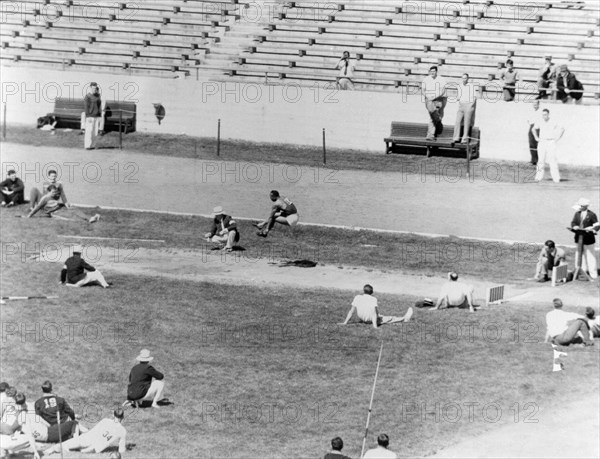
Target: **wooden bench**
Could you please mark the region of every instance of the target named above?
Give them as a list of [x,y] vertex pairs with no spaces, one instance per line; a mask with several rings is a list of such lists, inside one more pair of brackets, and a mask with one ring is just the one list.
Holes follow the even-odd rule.
[[453,140],[454,125],[445,125],[443,133],[438,137],[436,141],[430,141],[426,140],[428,125],[423,123],[392,122],[390,136],[383,139],[386,145],[386,155],[392,152],[394,145],[409,147],[422,147],[426,148],[428,157],[438,149],[442,149],[464,153],[467,159],[479,158],[480,134],[479,128],[472,127],[470,140],[467,144],[455,143]]
[[[122,129],[124,133],[135,132],[136,128],[136,104],[132,102],[106,101],[104,114],[105,118],[104,129],[106,132],[111,131],[119,131],[122,122]],[[55,102],[54,111],[47,115],[55,117],[57,123],[55,128],[64,128],[81,129],[81,116],[83,111],[84,103],[83,99],[56,98]]]

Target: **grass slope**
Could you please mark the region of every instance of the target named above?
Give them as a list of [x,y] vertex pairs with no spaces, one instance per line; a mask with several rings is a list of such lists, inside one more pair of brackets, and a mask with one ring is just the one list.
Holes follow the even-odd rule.
[[[359,454],[379,345],[384,341],[384,351],[374,405],[369,446],[377,433],[387,432],[392,440],[392,449],[407,457],[428,454],[468,436],[516,422],[534,421],[547,408],[598,392],[598,349],[570,349],[565,373],[552,373],[552,354],[549,345],[542,344],[546,307],[524,304],[480,311],[476,316],[461,310],[433,313],[417,310],[413,323],[374,330],[364,325],[337,326],[348,310],[352,295],[338,291],[286,289],[201,283],[151,277],[110,275],[114,289],[69,289],[56,285],[61,265],[22,260],[11,255],[2,265],[2,287],[35,293],[60,292],[59,300],[10,302],[2,306],[2,377],[35,399],[42,381],[52,379],[59,394],[65,396],[84,416],[86,424],[97,422],[125,399],[128,372],[140,348],[149,347],[156,356],[155,365],[168,376],[166,394],[175,404],[160,411],[140,410],[125,421],[134,447],[126,457],[144,458],[183,457],[247,458],[320,457],[329,447],[329,439],[340,434],[346,443],[345,453],[356,458]],[[185,247],[199,242],[188,230],[206,224],[203,220],[155,215],[151,226],[147,215],[107,212],[99,224],[88,227],[79,223],[5,218],[11,212],[2,212],[2,241],[51,242],[66,231],[94,235],[158,237],[164,225],[171,225],[167,247]],[[401,314],[416,299],[409,296],[378,295],[384,314]],[[352,252],[361,234],[322,231],[325,241],[335,240]],[[356,258],[382,267],[390,260],[377,257]],[[393,238],[380,241],[393,251]]]

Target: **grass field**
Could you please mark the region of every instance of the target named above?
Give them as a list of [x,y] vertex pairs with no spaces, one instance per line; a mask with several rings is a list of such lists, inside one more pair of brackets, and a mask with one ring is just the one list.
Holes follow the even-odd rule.
[[[10,302],[2,306],[2,377],[25,392],[29,399],[37,398],[42,381],[52,379],[57,392],[75,405],[87,425],[93,424],[125,399],[128,372],[141,348],[148,347],[155,356],[155,366],[167,374],[166,394],[175,405],[157,410],[131,411],[126,423],[132,450],[124,457],[139,458],[189,457],[240,458],[321,457],[329,448],[329,440],[338,434],[345,440],[345,454],[359,456],[379,346],[385,344],[374,405],[368,445],[372,447],[376,433],[385,432],[391,436],[391,448],[403,457],[425,456],[459,440],[506,425],[536,421],[545,410],[598,392],[598,349],[569,349],[568,372],[552,373],[552,349],[543,342],[545,305],[522,303],[482,310],[474,315],[459,310],[434,313],[417,309],[412,323],[385,327],[377,331],[362,325],[339,326],[356,291],[227,285],[143,275],[126,275],[104,271],[114,288],[69,289],[57,285],[61,264],[23,259],[21,248],[14,256],[3,252],[2,275],[3,295],[17,286],[21,293],[59,293],[59,300]],[[509,257],[494,263],[481,259],[459,265],[432,259],[410,264],[398,252],[401,243],[448,243],[430,239],[328,229],[310,230],[301,227],[293,236],[279,230],[268,242],[283,247],[298,244],[298,253],[314,253],[315,245],[340,247],[324,263],[440,275],[450,269],[495,278],[505,269],[516,282],[530,276],[532,266]],[[96,225],[52,220],[11,218],[18,210],[2,210],[2,243],[17,241],[33,246],[64,243],[59,234],[104,237],[166,238],[163,251],[199,249],[207,219],[103,210],[101,221]],[[376,295],[385,314],[401,314],[417,299],[410,295]],[[250,252],[265,241],[250,236],[242,242]],[[252,234],[249,223],[242,222],[242,234]]]

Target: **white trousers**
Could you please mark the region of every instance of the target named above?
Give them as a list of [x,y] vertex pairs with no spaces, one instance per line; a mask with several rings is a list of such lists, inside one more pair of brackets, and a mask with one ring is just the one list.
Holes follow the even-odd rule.
[[87,117],[85,121],[85,125],[84,148],[93,148],[95,145],[96,139],[98,135],[99,129],[100,129],[101,117]]
[[[591,278],[595,280],[598,276],[597,271],[597,262],[595,252],[595,244],[583,245],[582,268],[583,270],[589,272]],[[578,260],[578,253],[577,258]]]
[[162,395],[164,388],[164,380],[159,380],[153,379],[151,385],[148,390],[146,394],[143,398],[137,401],[151,401],[155,403],[162,399]]
[[537,148],[538,150],[538,159],[537,170],[535,178],[536,182],[544,179],[546,162],[549,165],[551,177],[555,183],[560,182],[560,176],[556,152],[556,142],[552,140],[540,140]]
[[72,284],[66,284],[74,287],[80,287],[84,286],[88,284],[97,282],[103,287],[107,287],[109,285],[100,271],[96,269],[95,271],[87,271],[86,276],[76,283]]

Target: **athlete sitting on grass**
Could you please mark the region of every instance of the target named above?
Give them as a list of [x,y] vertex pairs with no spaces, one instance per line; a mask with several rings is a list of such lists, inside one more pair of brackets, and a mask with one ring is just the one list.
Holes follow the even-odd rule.
[[274,201],[271,212],[268,218],[261,222],[252,224],[260,230],[257,234],[258,236],[266,238],[270,230],[274,227],[275,223],[280,223],[280,224],[292,227],[297,225],[299,218],[297,208],[289,198],[280,195],[277,190],[272,190],[270,193],[270,198],[273,203]]
[[[62,443],[62,449],[68,450],[78,450],[82,453],[100,453],[112,446],[118,444],[118,449],[121,454],[126,451],[126,430],[122,424],[124,417],[124,412],[122,408],[115,408],[112,419],[107,418],[103,419],[86,433]],[[45,451],[45,454],[51,454],[61,452],[61,444],[57,444]]]
[[[30,211],[26,218],[32,217],[42,210],[46,217],[52,217],[52,214],[63,208],[71,209],[71,205],[68,201],[64,189],[63,184],[57,180],[57,172],[51,169],[48,173],[48,180],[44,182],[42,191],[35,187],[31,190],[30,197]],[[90,224],[99,220],[101,215],[97,214],[89,218],[80,211],[72,209],[73,214],[80,219],[87,220]]]
[[458,274],[454,272],[450,272],[448,275],[448,281],[443,285],[436,303],[430,310],[438,310],[444,302],[447,308],[454,307],[469,307],[470,312],[475,312],[473,301],[473,294],[474,290],[473,286],[459,282],[458,281]]
[[394,316],[384,316],[379,314],[377,298],[373,296],[373,287],[368,284],[363,287],[363,294],[355,297],[352,303],[352,306],[344,322],[338,325],[347,325],[355,312],[362,323],[371,324],[375,329],[384,324],[389,324],[403,322],[408,322],[411,318],[413,314],[413,307],[409,308],[404,316],[400,317]]

